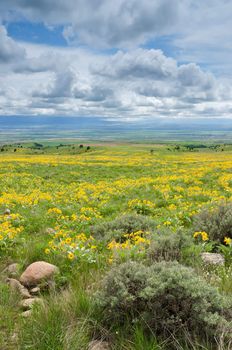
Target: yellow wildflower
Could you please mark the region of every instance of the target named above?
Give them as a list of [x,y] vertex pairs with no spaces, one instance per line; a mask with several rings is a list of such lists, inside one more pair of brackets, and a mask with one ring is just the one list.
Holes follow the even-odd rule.
[[68,259],[72,261],[74,258],[75,257],[73,253],[71,252],[69,252],[68,255]]
[[232,239],[228,237],[225,237],[224,239],[224,243],[227,245],[231,245],[232,243]]

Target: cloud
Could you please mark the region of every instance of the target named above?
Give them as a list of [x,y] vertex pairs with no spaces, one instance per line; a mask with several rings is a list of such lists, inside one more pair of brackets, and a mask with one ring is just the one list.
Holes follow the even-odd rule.
[[150,37],[168,33],[172,27],[177,21],[180,10],[180,1],[162,0],[151,1],[147,0],[142,1],[132,0],[118,0],[117,2],[106,0],[101,1],[79,1],[77,7],[77,11],[79,10],[82,15],[75,18],[70,25],[65,28],[64,35],[68,41],[72,42],[79,41],[95,47],[123,47],[134,46],[145,41]]
[[213,87],[214,83],[214,78],[212,74],[203,72],[200,68],[200,67],[193,63],[182,65],[178,68],[178,78],[182,85],[187,87],[196,86],[200,87],[205,90],[211,89]]
[[133,45],[143,42],[148,38],[157,35],[168,33],[177,21],[181,11],[181,3],[184,1],[178,0],[174,2],[171,0],[158,0],[154,1],[146,0],[141,1],[137,0],[119,0],[115,1],[111,0],[43,0],[39,1],[33,0],[29,1],[23,0],[10,0],[5,3],[0,4],[0,8],[3,17],[9,17],[9,11],[14,10],[14,17],[16,11],[27,18],[38,22],[42,21],[48,24],[62,24],[65,26],[64,33],[65,38],[70,42],[81,42],[92,46],[99,47],[105,46],[112,47],[112,46],[119,47],[132,44]]
[[91,48],[110,48],[131,49],[147,43],[151,39],[156,48],[159,44],[159,39],[165,36],[169,36],[169,44],[178,61],[193,62],[206,65],[218,75],[228,76],[231,72],[232,64],[230,59],[232,47],[231,42],[232,20],[231,22],[232,2],[227,0],[207,0],[203,1],[185,0],[142,0],[65,0],[30,0],[9,0],[0,2],[0,19],[10,21],[26,19],[36,22],[42,22],[48,27],[59,25],[63,27],[63,34],[69,45],[87,45]]
[[[4,79],[0,92],[2,113],[9,113],[9,109],[15,113],[78,115],[99,115],[112,118],[129,118],[157,117],[161,116],[170,118],[181,116],[189,117],[204,116],[231,116],[232,105],[231,78],[231,62],[229,58],[231,53],[230,34],[232,27],[230,19],[232,2],[224,0],[207,0],[203,2],[196,2],[192,0],[146,0],[142,1],[136,0],[40,0],[9,0],[0,2],[1,19],[9,21],[19,19],[42,22],[47,26],[60,26],[69,46],[61,48],[44,45],[34,45],[16,41],[9,37],[5,26],[0,26],[0,72]],[[151,44],[155,47],[161,46],[164,50],[151,48]],[[168,43],[163,41],[168,35]]]
[[32,57],[24,56],[24,59],[20,61],[17,61],[13,67],[14,72],[19,73],[36,73],[48,71],[55,71],[59,70],[59,67],[64,66],[65,66],[65,61],[62,55],[58,55],[54,54],[52,51],[47,53],[42,53],[40,56],[36,57]]
[[120,79],[136,78],[162,80],[166,78],[174,77],[177,67],[175,60],[167,57],[163,54],[161,50],[150,50],[138,49],[129,52],[125,52],[120,51],[108,59],[107,63],[99,66],[96,65],[92,67],[93,73],[98,74],[103,76],[114,77]]
[[54,76],[51,82],[49,82],[45,89],[43,85],[42,85],[38,88],[40,89],[33,92],[33,96],[47,98],[54,99],[71,97],[73,84],[75,80],[75,73],[70,70],[71,69],[66,68],[63,70],[58,71],[53,74],[53,76]]
[[145,49],[134,49],[126,52],[120,51],[110,56],[106,56],[80,49],[67,50],[54,48],[51,56],[49,47],[29,46],[25,46],[26,55],[25,62],[28,63],[27,69],[22,69],[21,65],[17,71],[15,66],[12,74],[7,75],[1,91],[2,99],[2,112],[9,113],[9,110],[20,113],[64,115],[90,115],[103,116],[107,118],[124,118],[124,119],[165,116],[169,118],[176,117],[192,117],[201,115],[208,116],[211,110],[211,115],[220,115],[225,116],[226,110],[230,113],[232,95],[230,86],[195,64],[178,64],[176,60],[165,55],[161,50]]
[[9,63],[24,59],[26,54],[26,53],[23,47],[18,44],[12,39],[8,36],[5,27],[1,25],[0,28],[0,63]]
[[217,88],[215,78],[211,73],[205,72],[197,65],[193,63],[180,65],[173,59],[166,56],[159,50],[149,49],[138,49],[128,52],[119,52],[99,64],[95,64],[91,69],[92,73],[103,78],[108,79],[108,84],[112,84],[118,81],[121,88],[125,87],[147,97],[175,97],[184,98],[184,96],[191,96],[195,95],[197,99],[208,99]]

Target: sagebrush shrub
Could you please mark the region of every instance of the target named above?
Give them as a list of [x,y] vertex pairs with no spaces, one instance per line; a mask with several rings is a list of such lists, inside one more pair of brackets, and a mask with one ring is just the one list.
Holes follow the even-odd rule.
[[110,241],[113,239],[119,242],[123,242],[125,239],[124,234],[129,234],[140,230],[145,232],[151,230],[155,227],[156,223],[153,219],[146,217],[142,215],[132,214],[127,214],[116,218],[111,221],[102,223],[91,227],[91,233],[95,238],[102,239],[106,241]]
[[213,210],[205,209],[200,212],[194,219],[193,227],[195,231],[205,231],[208,235],[209,239],[220,243],[224,243],[225,236],[226,237],[232,238],[232,203],[222,203],[217,206]]
[[169,230],[161,231],[153,235],[150,246],[147,253],[149,259],[153,261],[158,261],[165,260],[167,261],[172,260],[181,261],[184,253],[184,249],[191,245],[192,241],[188,234],[180,231],[174,233]]
[[179,337],[183,337],[186,332],[194,336],[200,337],[204,338],[205,334],[213,340],[217,329],[220,324],[229,325],[223,316],[223,314],[226,302],[216,289],[208,284],[202,279],[195,274],[193,269],[185,267],[176,262],[167,262],[163,261],[150,266],[146,266],[140,263],[134,262],[127,262],[111,270],[103,281],[101,290],[97,295],[97,302],[102,315],[102,321],[105,326],[109,328],[117,326],[122,326],[129,322],[133,324],[142,324],[144,328],[152,332],[152,334],[166,338],[172,336]]

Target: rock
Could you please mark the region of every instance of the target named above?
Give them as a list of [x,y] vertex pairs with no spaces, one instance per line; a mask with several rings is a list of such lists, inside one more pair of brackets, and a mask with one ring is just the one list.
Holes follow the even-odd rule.
[[6,215],[10,215],[11,213],[10,209],[6,209],[3,214]]
[[18,333],[14,332],[16,333],[13,333],[12,337],[11,335],[11,340],[12,342],[16,342],[18,339],[19,338]]
[[33,308],[32,307],[36,304],[42,304],[43,302],[44,301],[40,298],[31,298],[23,300],[19,304],[21,308],[25,310],[29,310]]
[[210,253],[206,252],[201,254],[201,257],[204,263],[218,265],[223,265],[225,261],[224,256],[218,253]]
[[40,292],[40,288],[38,287],[34,287],[36,288],[32,288],[30,291],[31,294],[34,295],[38,295]]
[[109,343],[105,341],[93,340],[95,341],[91,341],[88,346],[88,350],[110,350]]
[[52,228],[47,228],[46,231],[47,234],[54,234],[57,232]]
[[7,282],[9,285],[11,289],[12,290],[18,292],[21,296],[21,297],[25,299],[30,298],[31,298],[31,296],[28,290],[17,280],[12,278],[8,278],[7,281]]
[[11,264],[5,268],[3,272],[6,274],[7,274],[8,277],[15,277],[19,275],[20,267],[21,266],[17,263],[13,263]]
[[56,273],[60,272],[59,271],[58,267],[49,263],[42,261],[37,261],[39,262],[35,262],[28,266],[21,276],[20,278],[20,282],[25,286],[36,286],[41,282],[48,281],[52,279]]
[[31,316],[32,312],[32,310],[28,310],[21,313],[21,315],[22,317],[26,318]]

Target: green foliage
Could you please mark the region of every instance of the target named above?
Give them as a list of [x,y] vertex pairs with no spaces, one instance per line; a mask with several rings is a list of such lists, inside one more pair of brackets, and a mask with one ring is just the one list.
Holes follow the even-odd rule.
[[150,231],[154,229],[156,223],[152,218],[146,217],[142,215],[134,214],[127,214],[116,218],[110,222],[106,222],[96,225],[91,228],[91,232],[94,237],[98,239],[102,239],[107,242],[111,241],[113,239],[118,242],[123,242],[125,239],[124,235],[132,233],[140,230],[145,232],[146,231]]
[[212,210],[204,209],[195,217],[193,225],[195,231],[203,231],[207,232],[210,240],[216,241],[219,243],[224,243],[225,236],[226,237],[232,238],[232,203],[222,203]]
[[112,329],[122,326],[127,322],[134,324],[142,324],[144,328],[151,332],[156,336],[160,336],[164,338],[175,337],[183,337],[186,332],[193,337],[196,336],[202,339],[207,337],[214,341],[215,333],[220,325],[228,325],[222,314],[227,307],[226,302],[214,287],[210,286],[202,279],[195,274],[193,269],[185,267],[175,262],[166,262],[164,261],[150,266],[145,266],[142,264],[134,262],[128,262],[111,270],[104,279],[101,290],[97,295],[97,302],[102,313],[102,321],[105,326]]
[[87,349],[87,345],[90,341],[89,330],[89,324],[88,313],[90,314],[91,305],[89,302],[88,296],[78,289],[79,290],[73,290],[72,293],[67,292],[59,296],[52,295],[44,306],[38,306],[37,308],[33,308],[33,313],[31,317],[22,323],[20,333],[20,339],[21,345],[20,349],[43,350],[53,349],[56,350],[78,350]]
[[13,293],[11,292],[9,287],[6,283],[0,282],[0,316],[1,314],[0,321],[0,349],[8,349],[8,346],[12,346],[12,344],[11,340],[13,335],[15,331],[15,322],[17,321],[18,317],[19,309],[18,305],[19,301],[19,296],[17,293]]

